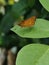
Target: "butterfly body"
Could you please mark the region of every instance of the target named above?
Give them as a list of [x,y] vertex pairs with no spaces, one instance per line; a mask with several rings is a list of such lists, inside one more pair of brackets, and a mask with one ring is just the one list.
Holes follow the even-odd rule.
[[34,16],[30,18],[19,23],[19,26],[24,27],[29,27],[34,25],[35,24],[36,16]]

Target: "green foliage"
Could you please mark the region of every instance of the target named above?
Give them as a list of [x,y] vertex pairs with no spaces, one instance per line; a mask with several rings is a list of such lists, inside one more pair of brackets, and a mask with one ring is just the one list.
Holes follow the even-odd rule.
[[0,0],[0,4],[5,5],[6,5],[6,4],[5,0]]
[[32,8],[33,4],[34,6],[35,0],[30,0],[32,1],[28,0],[20,0],[21,4],[23,4],[27,7]]
[[[19,2],[13,5],[11,9],[11,11],[6,14],[1,23],[1,26],[0,26],[0,34],[1,32],[5,32],[6,33],[6,31],[8,31],[8,28],[10,30],[11,27],[12,27],[15,21],[18,21],[18,20],[21,21],[21,16],[23,16],[26,10],[26,8],[31,5],[28,4],[28,6],[26,5],[27,3],[25,5],[25,2],[23,0],[22,3],[21,2]],[[24,5],[23,2],[24,2]],[[23,6],[22,6],[23,3]],[[33,3],[31,2],[31,3]],[[34,0],[33,0],[34,1]],[[27,1],[28,2],[28,1]],[[27,7],[26,6],[27,6]]]
[[16,65],[49,65],[49,46],[40,44],[29,44],[31,45],[24,46],[19,52],[17,56],[16,63]]
[[43,7],[49,12],[49,0],[39,0]]
[[6,14],[2,21],[0,25],[0,36],[1,34],[1,33],[5,33],[9,31],[9,29],[12,25],[14,21],[14,20],[10,14],[8,14],[10,13]]
[[[19,50],[18,55],[16,61],[16,65],[49,65],[49,46],[48,45],[44,45],[40,44],[40,40],[38,39],[43,38],[41,39],[49,37],[49,1],[47,0],[19,0],[19,2],[15,3],[8,1],[10,2],[8,5],[6,1],[5,3],[5,0],[1,0],[0,4],[0,8],[1,6],[5,8],[5,15],[2,15],[2,13],[0,13],[0,15],[1,15],[3,16],[0,16],[1,20],[0,21],[0,46],[3,46],[4,48],[4,46],[8,48],[15,46],[19,47],[18,48],[18,50],[22,47],[23,47],[20,51]],[[26,18],[30,19],[28,18],[33,16],[36,16],[37,17],[35,23],[35,25],[30,27],[22,27],[17,24],[20,23],[22,21],[28,19]],[[34,43],[32,42],[36,42],[36,44],[31,44],[30,43]],[[12,3],[14,5],[9,4]],[[38,41],[39,44],[37,44]],[[26,44],[30,44],[30,45],[29,45]],[[28,46],[26,46],[24,45],[27,45]],[[24,48],[23,45],[24,46],[25,46]]]

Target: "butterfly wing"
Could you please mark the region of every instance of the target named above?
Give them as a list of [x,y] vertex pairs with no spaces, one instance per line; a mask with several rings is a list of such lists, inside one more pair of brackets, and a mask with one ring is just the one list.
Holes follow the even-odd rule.
[[36,16],[34,16],[26,20],[21,22],[19,25],[19,26],[24,27],[29,27],[34,25],[35,24]]

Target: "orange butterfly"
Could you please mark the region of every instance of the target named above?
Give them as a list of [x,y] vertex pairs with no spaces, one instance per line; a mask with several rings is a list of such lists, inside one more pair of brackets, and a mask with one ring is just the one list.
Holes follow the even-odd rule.
[[18,25],[22,27],[29,27],[34,25],[35,24],[36,16],[32,16],[32,17],[19,23]]

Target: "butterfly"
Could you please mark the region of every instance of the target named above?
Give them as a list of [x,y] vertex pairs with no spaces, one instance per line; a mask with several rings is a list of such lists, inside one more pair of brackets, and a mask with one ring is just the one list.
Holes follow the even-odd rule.
[[36,16],[34,16],[30,17],[30,18],[19,23],[18,25],[22,27],[30,27],[34,25],[36,20]]

